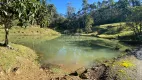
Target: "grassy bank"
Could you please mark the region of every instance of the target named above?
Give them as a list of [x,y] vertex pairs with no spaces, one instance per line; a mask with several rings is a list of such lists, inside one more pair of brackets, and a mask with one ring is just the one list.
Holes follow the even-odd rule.
[[93,32],[89,34],[84,34],[82,35],[95,36],[100,38],[113,39],[118,39],[120,37],[129,37],[130,35],[130,38],[133,34],[133,33],[129,26],[125,25],[127,24],[122,22],[120,23],[107,24],[96,26],[95,26],[92,28]]
[[14,49],[10,49],[6,47],[0,47],[0,80],[34,80],[47,79],[47,75],[44,71],[39,68],[40,66],[37,61],[38,56],[37,56],[35,52],[29,48],[21,45],[11,44],[10,44],[13,48]]
[[4,71],[5,70],[7,73],[7,70],[11,68],[12,67],[14,67],[12,66],[16,64],[17,66],[18,62],[18,59],[23,59],[21,58],[27,59],[31,61],[36,64],[38,63],[34,60],[38,59],[38,57],[35,52],[31,50],[31,49],[21,45],[11,44],[10,45],[15,49],[10,49],[6,47],[0,47],[0,64]]
[[[15,42],[16,40],[20,40],[18,41],[22,40],[26,40],[28,39],[24,39],[28,37],[31,38],[31,41],[38,40],[40,42],[45,40],[49,40],[59,37],[61,34],[60,33],[48,28],[41,28],[38,26],[30,26],[26,28],[22,28],[18,26],[15,26],[10,29],[9,30],[9,41],[11,42]],[[5,34],[4,28],[1,26],[0,27],[0,42],[4,42]],[[24,37],[25,36],[27,37]]]
[[[10,35],[17,35],[30,36],[39,36],[40,34],[40,36],[44,35],[48,36],[55,35],[59,35],[61,34],[51,29],[47,28],[39,28],[41,27],[34,25],[36,26],[30,26],[26,28],[22,28],[18,26],[15,26],[10,29],[9,32]],[[4,29],[1,25],[0,30],[0,35],[2,35],[6,32],[4,32]]]
[[[38,62],[38,57],[36,53],[36,52],[29,48],[21,45],[10,43],[13,42],[17,42],[13,40],[27,40],[23,38],[31,37],[31,41],[34,41],[35,39],[39,41],[50,40],[60,36],[61,34],[55,31],[48,28],[39,28],[39,26],[31,26],[26,28],[16,27],[12,27],[9,31],[9,38],[10,44],[9,44],[12,48],[12,49],[5,47],[0,46],[0,80],[47,80],[51,77],[53,77],[54,76],[49,76],[50,72],[47,72],[40,68],[40,64]],[[4,40],[5,34],[4,29],[1,25],[0,28],[0,42],[3,42]],[[25,36],[27,37],[24,37]]]

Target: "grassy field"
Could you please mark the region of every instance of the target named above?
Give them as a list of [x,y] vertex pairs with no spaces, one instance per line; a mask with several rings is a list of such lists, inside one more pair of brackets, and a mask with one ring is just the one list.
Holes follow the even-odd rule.
[[133,35],[133,31],[130,29],[131,28],[127,26],[126,23],[121,22],[121,23],[106,24],[98,26],[94,26],[93,29],[93,33],[88,34],[88,35],[95,36],[102,38],[113,39],[117,39],[119,37],[132,36]]
[[41,69],[39,64],[38,63],[37,58],[38,60],[38,57],[35,52],[31,49],[27,47],[20,45],[14,44],[10,44],[13,48],[14,49],[10,49],[6,47],[1,47],[0,45],[0,80],[48,80],[54,75],[50,76],[50,72],[46,72],[42,69]]

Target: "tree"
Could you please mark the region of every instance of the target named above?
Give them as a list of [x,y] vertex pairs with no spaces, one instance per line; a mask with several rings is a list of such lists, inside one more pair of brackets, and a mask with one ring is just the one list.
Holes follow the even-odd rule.
[[108,7],[108,2],[109,1],[103,0],[101,6],[101,8],[105,8]]
[[87,10],[89,6],[88,4],[88,0],[82,0],[83,4],[82,2],[82,6],[83,14],[87,14]]
[[119,0],[117,4],[119,8],[124,8],[128,7],[129,3],[129,1],[127,0]]
[[20,0],[22,1],[17,1],[16,4],[17,2],[16,7],[18,14],[17,14],[20,24],[20,26],[24,26],[27,27],[29,23],[30,24],[32,25],[36,23],[36,19],[35,19],[37,11],[38,11],[39,3],[39,2],[32,0],[35,2],[33,2],[26,0],[24,1]]
[[70,30],[75,28],[74,27],[73,24],[74,26],[75,16],[75,9],[72,5],[71,3],[67,3],[67,14],[66,15],[67,19],[68,20],[64,21],[68,23],[65,23],[68,30],[69,28]]
[[140,40],[141,42],[142,38],[142,7],[140,6],[141,7],[136,7],[132,8],[132,12],[130,16],[128,17],[129,21],[127,24],[134,33],[135,35],[135,40]]
[[3,0],[1,1],[2,3],[0,7],[0,14],[1,20],[0,20],[1,22],[0,23],[4,24],[5,32],[5,41],[4,46],[8,46],[8,36],[9,30],[13,25],[12,26],[12,21],[17,19],[22,23],[22,27],[23,25],[27,25],[28,22],[31,22],[32,25],[33,22],[31,21],[33,21],[35,16],[34,16],[36,12],[36,4],[33,4],[35,3],[28,1],[30,0]]
[[114,0],[108,0],[109,6],[111,6],[115,4]]
[[93,23],[94,25],[93,17],[92,19],[90,15],[87,15],[85,21],[85,29],[86,33],[92,32],[92,30],[91,30]]
[[94,3],[89,5],[90,11],[91,12],[95,10],[96,8],[97,10],[97,5],[95,1]]
[[13,3],[10,1],[6,0],[2,0],[2,3],[0,7],[1,23],[0,21],[0,23],[4,24],[5,34],[5,41],[3,45],[6,46],[8,46],[8,38],[9,28],[13,27],[12,26],[12,23],[11,25],[13,18],[14,20],[14,13],[15,15],[14,9],[15,11],[14,7],[14,3]]
[[67,18],[70,19],[72,18],[74,13],[75,13],[75,9],[72,5],[71,3],[67,3]]
[[101,2],[99,0],[97,4],[97,9],[101,8]]

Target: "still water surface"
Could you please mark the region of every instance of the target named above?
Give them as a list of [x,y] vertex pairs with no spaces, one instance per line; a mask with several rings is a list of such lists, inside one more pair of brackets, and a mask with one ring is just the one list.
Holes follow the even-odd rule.
[[62,36],[58,38],[50,40],[45,40],[47,39],[42,40],[39,36],[11,36],[10,39],[12,42],[24,45],[29,47],[36,51],[39,54],[43,55],[43,60],[42,58],[41,63],[49,63],[60,64],[73,66],[74,65],[86,65],[92,62],[96,59],[107,58],[113,58],[119,55],[119,52],[116,51],[105,47],[92,45],[90,44],[92,40],[96,39],[98,39],[93,37],[77,36]]

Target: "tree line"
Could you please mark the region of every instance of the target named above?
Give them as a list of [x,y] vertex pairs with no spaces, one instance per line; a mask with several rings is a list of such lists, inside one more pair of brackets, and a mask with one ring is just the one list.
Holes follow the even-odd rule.
[[[58,24],[61,24],[57,26],[59,29],[64,30],[70,30],[72,32],[84,32],[88,33],[92,31],[92,29],[91,31],[92,26],[104,24],[120,22],[125,22],[134,21],[130,18],[135,16],[139,17],[142,16],[142,15],[134,15],[134,10],[142,7],[142,1],[140,0],[118,0],[118,2],[116,2],[113,0],[103,0],[102,2],[98,1],[91,4],[88,3],[88,0],[82,0],[82,9],[76,12],[75,10],[75,6],[74,8],[71,3],[68,3],[67,6],[67,12],[65,16],[66,17],[61,20],[63,21]],[[140,11],[136,12],[138,13],[142,12]],[[135,17],[134,19],[136,19]],[[131,16],[132,15],[134,16]]]

